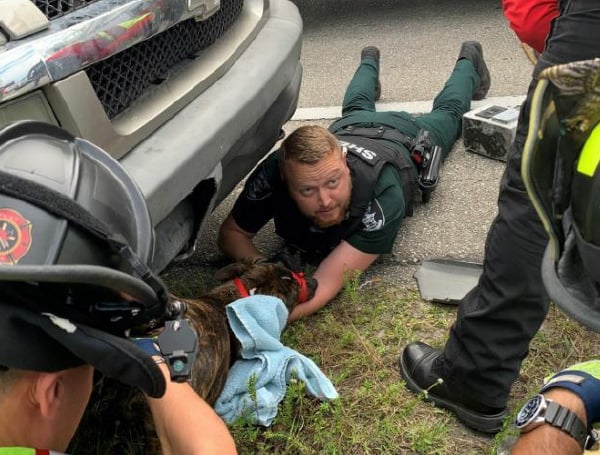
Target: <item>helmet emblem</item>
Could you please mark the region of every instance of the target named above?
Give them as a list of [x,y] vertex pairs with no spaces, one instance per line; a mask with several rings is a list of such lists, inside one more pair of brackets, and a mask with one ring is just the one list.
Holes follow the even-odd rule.
[[19,212],[6,208],[0,209],[0,264],[16,264],[28,252],[31,245],[31,235],[32,227],[31,222],[23,217]]

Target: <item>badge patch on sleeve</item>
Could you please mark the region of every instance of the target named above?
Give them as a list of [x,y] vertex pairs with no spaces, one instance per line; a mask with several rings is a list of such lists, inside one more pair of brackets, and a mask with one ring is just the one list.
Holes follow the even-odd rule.
[[245,193],[246,197],[250,200],[262,200],[268,198],[272,193],[272,186],[268,178],[264,169],[262,169],[251,177],[247,184],[245,188]]
[[370,202],[368,206],[363,215],[362,222],[364,231],[375,231],[381,229],[385,224],[385,216],[379,203],[376,198],[375,200]]
[[31,222],[23,217],[19,212],[6,208],[0,209],[0,264],[16,264],[28,252],[31,245],[31,231],[32,229]]

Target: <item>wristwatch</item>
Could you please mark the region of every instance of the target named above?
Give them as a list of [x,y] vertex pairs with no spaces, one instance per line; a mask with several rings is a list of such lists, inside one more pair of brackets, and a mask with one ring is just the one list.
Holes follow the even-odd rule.
[[589,435],[586,427],[578,416],[573,412],[567,408],[551,400],[546,398],[542,394],[537,394],[526,402],[518,413],[515,421],[516,427],[523,433],[528,432],[544,424],[549,424],[563,431],[575,439],[582,448],[590,448],[597,440],[598,436],[595,430],[592,429]]

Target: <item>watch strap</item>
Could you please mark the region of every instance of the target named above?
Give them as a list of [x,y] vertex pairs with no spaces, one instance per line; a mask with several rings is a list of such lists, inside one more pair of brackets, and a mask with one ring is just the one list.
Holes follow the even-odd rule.
[[540,393],[544,393],[548,390],[554,388],[561,388],[569,390],[578,396],[582,401],[585,407],[588,424],[588,429],[591,429],[592,424],[600,420],[600,380],[585,371],[573,370],[565,370],[558,373],[548,380],[541,389]]
[[569,409],[552,400],[546,399],[547,407],[544,418],[545,422],[563,431],[568,434],[576,440],[583,449],[587,446],[588,432],[586,427],[578,416]]

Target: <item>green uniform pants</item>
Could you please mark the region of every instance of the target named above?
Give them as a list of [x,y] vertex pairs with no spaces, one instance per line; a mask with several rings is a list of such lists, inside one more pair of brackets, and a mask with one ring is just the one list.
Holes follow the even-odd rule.
[[375,105],[375,88],[379,70],[377,63],[372,59],[368,58],[361,61],[345,93],[342,109],[342,117],[331,125],[330,130],[334,132],[348,125],[367,127],[383,125],[394,128],[411,137],[415,137],[419,129],[424,128],[430,132],[433,143],[442,147],[444,159],[461,133],[462,115],[470,109],[473,92],[479,84],[479,77],[470,61],[462,59],[457,62],[451,75],[441,92],[437,95],[433,102],[432,112],[415,117],[406,112],[396,112],[390,111],[376,112]]

